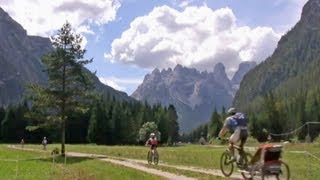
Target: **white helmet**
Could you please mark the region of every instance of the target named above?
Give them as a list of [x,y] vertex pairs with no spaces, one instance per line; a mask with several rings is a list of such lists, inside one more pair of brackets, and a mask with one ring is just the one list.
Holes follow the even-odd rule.
[[151,133],[150,136],[151,137],[155,137],[155,133]]
[[236,112],[236,108],[232,108],[234,107],[230,108],[229,108],[227,112],[229,113],[227,114],[235,114]]

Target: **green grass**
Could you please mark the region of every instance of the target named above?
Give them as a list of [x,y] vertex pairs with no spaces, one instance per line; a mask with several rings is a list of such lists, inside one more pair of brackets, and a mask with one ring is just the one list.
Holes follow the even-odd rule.
[[[160,161],[171,164],[201,167],[206,168],[219,169],[219,161],[221,153],[224,151],[224,148],[216,148],[208,146],[188,145],[189,146],[174,147],[170,147],[158,148],[160,156]],[[307,176],[307,179],[319,179],[316,177],[320,177],[320,161],[309,157],[304,154],[300,154],[288,152],[294,150],[307,150],[315,155],[319,155],[319,151],[320,149],[319,144],[308,145],[302,144],[296,144],[294,145],[286,145],[283,159],[288,163],[290,168],[292,177],[295,179],[305,179]],[[69,151],[74,151],[92,153],[108,155],[112,156],[129,158],[142,159],[146,159],[146,155],[148,150],[146,147],[130,146],[107,146],[85,145],[68,145],[67,147]],[[252,154],[255,152],[251,152]]]
[[169,172],[180,175],[186,175],[184,176],[192,177],[203,180],[220,180],[229,179],[229,178],[213,176],[213,175],[202,173],[187,170],[183,170],[175,168],[169,167],[158,165],[157,166],[153,165],[146,165],[144,166],[148,167],[164,171]]
[[[81,158],[68,158],[66,166],[64,163],[64,158],[57,158],[55,165],[52,163],[52,159],[49,155],[49,153],[33,152],[24,151],[20,150],[16,150],[8,148],[4,145],[0,145],[0,169],[1,179],[21,179],[25,180],[44,179],[110,179],[161,179],[160,177],[151,175],[137,170],[116,165],[106,162],[100,161],[95,159]],[[17,165],[16,161],[9,162],[4,160],[19,160]],[[18,173],[16,177],[16,170],[18,166]],[[33,159],[38,158],[40,159]]]
[[[160,156],[160,161],[170,164],[177,165],[193,166],[206,168],[213,169],[219,169],[219,162],[220,156],[224,150],[224,147],[218,148],[211,146],[187,145],[188,146],[172,147],[159,147],[158,149]],[[302,151],[306,150],[319,157],[320,157],[320,144],[287,144],[284,149],[283,160],[287,162],[289,165],[293,179],[318,179],[320,176],[320,161],[313,158],[309,157],[302,153],[294,153],[288,151]],[[96,154],[100,154],[118,157],[121,158],[126,158],[141,159],[145,161],[148,150],[148,148],[140,146],[109,146],[87,145],[67,145],[67,151],[79,152]],[[58,145],[50,145],[49,148],[58,147]],[[38,148],[41,146],[37,146]],[[255,152],[251,152],[252,154]]]

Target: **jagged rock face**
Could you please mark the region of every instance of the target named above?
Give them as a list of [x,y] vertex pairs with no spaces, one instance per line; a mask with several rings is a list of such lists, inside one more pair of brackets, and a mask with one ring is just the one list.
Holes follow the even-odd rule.
[[[9,16],[4,10],[0,8],[0,106],[5,106],[16,103],[22,100],[22,96],[25,91],[27,84],[32,83],[47,84],[47,74],[43,72],[44,68],[40,60],[41,56],[53,50],[51,42],[48,38],[33,36],[28,36],[26,30]],[[114,90],[114,89],[101,83],[95,75],[91,73],[91,77],[94,82],[97,91],[105,95],[110,95],[119,100],[124,100],[131,101],[135,99],[129,97],[126,93]],[[88,73],[89,70],[85,69]]]
[[146,75],[143,82],[131,96],[138,100],[147,102],[153,104],[159,103],[165,106],[172,104],[176,107],[178,113],[180,128],[182,132],[188,131],[203,123],[208,121],[215,107],[220,111],[224,105],[226,108],[230,106],[234,95],[240,82],[242,77],[252,68],[256,65],[253,61],[240,64],[238,72],[233,77],[235,84],[228,78],[223,64],[221,63],[216,64],[213,72],[205,72],[207,71],[200,72],[195,69],[185,67],[178,65],[172,70],[171,68],[162,70],[156,69],[150,74]]
[[40,60],[40,56],[50,51],[52,48],[50,40],[46,38],[32,36],[28,36],[25,30],[16,22],[4,11],[0,7],[0,69],[1,67],[0,76],[0,105],[7,105],[19,101],[25,89],[26,84],[33,82],[45,84],[47,80],[47,76],[42,70]]
[[224,106],[226,107],[230,105],[233,97],[231,82],[227,77],[223,64],[220,63],[215,66],[215,71],[210,73],[206,72],[200,72],[195,69],[185,67],[178,65],[173,69],[175,70],[169,69],[160,71],[156,69],[150,74],[146,75],[144,81],[132,95],[135,99],[148,102],[152,104],[159,103],[166,106],[173,104],[176,108],[178,112],[181,131],[188,131],[200,124],[208,121],[210,117],[211,113],[214,108],[220,109]]
[[239,68],[238,69],[234,75],[231,81],[235,89],[238,89],[240,85],[241,81],[243,78],[246,73],[247,75],[247,72],[256,66],[256,62],[252,61],[247,61],[249,62],[243,62],[239,64]]

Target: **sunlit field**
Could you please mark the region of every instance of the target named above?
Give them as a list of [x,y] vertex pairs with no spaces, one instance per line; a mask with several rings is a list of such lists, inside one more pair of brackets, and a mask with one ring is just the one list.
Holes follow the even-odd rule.
[[64,158],[57,158],[54,164],[52,158],[48,152],[40,153],[42,152],[32,152],[20,150],[17,150],[9,148],[5,145],[0,145],[0,169],[1,179],[21,179],[25,180],[44,179],[110,179],[132,179],[132,177],[139,177],[139,179],[161,179],[161,177],[156,176],[152,175],[136,170],[109,163],[87,158],[75,158],[68,157],[67,164],[64,164]]
[[[206,145],[202,146],[198,145],[181,145],[183,146],[171,147],[159,147],[158,149],[160,156],[160,162],[175,165],[193,166],[202,168],[213,169],[219,169],[219,159],[221,154],[225,149],[225,145],[220,145],[216,146],[212,145]],[[283,160],[288,163],[291,171],[291,177],[294,179],[317,179],[320,175],[320,159],[316,159],[319,157],[320,144],[286,144],[284,148]],[[148,147],[138,146],[109,146],[87,145],[67,145],[67,152],[81,152],[85,153],[107,155],[116,158],[128,158],[145,160],[148,151]],[[48,150],[49,151],[55,147],[59,148],[59,144],[49,145]],[[312,158],[302,151],[306,150],[316,156]],[[41,145],[29,145],[27,147],[40,149]],[[250,153],[254,154],[252,147]]]

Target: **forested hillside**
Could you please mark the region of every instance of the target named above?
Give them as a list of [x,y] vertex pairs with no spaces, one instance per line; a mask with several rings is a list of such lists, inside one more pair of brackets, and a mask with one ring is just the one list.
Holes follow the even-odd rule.
[[[86,143],[109,144],[136,144],[142,141],[139,137],[139,131],[143,124],[147,122],[154,122],[161,134],[160,142],[165,143],[169,143],[177,141],[179,128],[175,109],[172,105],[165,109],[159,105],[152,106],[138,102],[119,101],[110,95],[109,96],[97,98],[92,104],[88,112],[84,114],[80,113],[72,113],[68,114],[69,119],[66,124],[66,143]],[[28,117],[27,113],[33,111],[26,102],[21,104],[5,108],[0,108],[0,118],[1,122],[0,129],[0,140],[3,142],[19,142],[23,137],[26,143],[41,143],[42,138],[46,136],[50,142],[60,142],[61,134],[59,130],[54,126],[49,126],[40,128],[30,131],[29,130],[32,125],[35,125],[38,120],[32,117]]]
[[[320,99],[320,79],[319,81],[320,65],[320,0],[311,0],[304,6],[300,21],[285,35],[281,38],[276,49],[272,55],[262,63],[252,70],[246,75],[241,83],[239,91],[235,94],[234,105],[238,108],[250,114],[253,120],[251,120],[255,129],[267,129],[274,133],[279,133],[288,131],[296,128],[308,121],[320,121],[319,105]],[[311,127],[312,137],[316,137],[320,128],[315,125]],[[297,133],[300,139],[305,138],[307,130],[303,129]]]

